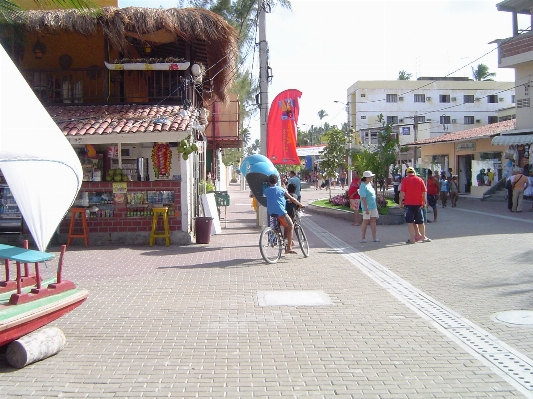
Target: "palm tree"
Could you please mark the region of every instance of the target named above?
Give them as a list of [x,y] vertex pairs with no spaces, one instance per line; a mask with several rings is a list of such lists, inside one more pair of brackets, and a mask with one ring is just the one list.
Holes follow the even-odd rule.
[[475,70],[472,66],[472,71],[474,80],[479,81],[493,81],[492,77],[496,77],[496,73],[492,72],[489,72],[489,67],[484,64],[478,64],[476,69]]
[[245,129],[241,130],[241,138],[243,143],[243,147],[246,147],[249,143],[251,139],[251,134],[248,128],[243,128]]
[[324,110],[319,110],[317,114],[321,121],[322,121],[322,119],[326,117],[327,116],[328,116],[327,112]]
[[400,72],[399,70],[399,75],[397,80],[410,80],[412,76],[412,74],[407,72],[408,71],[402,70]]

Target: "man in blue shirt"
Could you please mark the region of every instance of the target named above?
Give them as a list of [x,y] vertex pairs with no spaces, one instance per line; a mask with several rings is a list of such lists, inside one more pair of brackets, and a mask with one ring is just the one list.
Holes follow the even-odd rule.
[[301,201],[301,182],[299,178],[297,177],[295,172],[294,171],[290,171],[289,174],[288,184],[295,184],[296,188],[296,190],[295,195],[298,201]]
[[280,225],[284,227],[285,238],[287,241],[287,246],[285,252],[287,254],[297,254],[292,248],[293,223],[286,211],[286,199],[292,202],[298,206],[303,207],[301,203],[295,198],[290,195],[284,188],[277,186],[278,178],[276,174],[271,174],[268,179],[269,181],[269,186],[265,189],[263,194],[265,195],[267,202],[267,211],[271,216],[275,216],[278,218]]

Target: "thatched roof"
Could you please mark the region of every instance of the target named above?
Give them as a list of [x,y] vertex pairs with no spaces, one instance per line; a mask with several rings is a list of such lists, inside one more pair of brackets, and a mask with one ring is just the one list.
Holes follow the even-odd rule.
[[206,9],[192,8],[181,9],[175,8],[168,9],[131,7],[124,8],[102,7],[102,12],[98,15],[72,9],[52,10],[34,10],[23,12],[20,22],[28,32],[45,32],[50,33],[73,32],[88,36],[92,36],[101,30],[114,48],[122,52],[127,50],[128,36],[150,40],[170,41],[177,37],[196,48],[194,62],[202,62],[208,69],[207,79],[212,78],[214,95],[225,102],[228,89],[236,71],[236,62],[238,53],[237,42],[238,36],[236,30],[220,16]]

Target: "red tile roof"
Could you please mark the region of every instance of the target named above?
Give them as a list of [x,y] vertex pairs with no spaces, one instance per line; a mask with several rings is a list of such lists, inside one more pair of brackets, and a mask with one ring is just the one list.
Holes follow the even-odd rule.
[[105,135],[110,134],[127,134],[161,132],[185,131],[190,127],[191,117],[189,111],[179,112],[184,109],[177,105],[146,105],[131,104],[127,105],[105,105],[83,106],[51,106],[46,108],[65,136]]
[[458,141],[488,137],[495,136],[502,132],[514,129],[515,127],[515,120],[510,120],[486,125],[471,129],[450,133],[435,137],[418,141],[408,145],[414,145],[412,144],[420,145],[433,144],[447,142]]

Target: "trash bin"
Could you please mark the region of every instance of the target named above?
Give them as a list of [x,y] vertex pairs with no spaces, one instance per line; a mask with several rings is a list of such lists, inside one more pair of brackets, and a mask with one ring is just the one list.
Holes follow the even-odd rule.
[[209,217],[198,217],[195,219],[196,241],[197,244],[209,244],[210,240],[212,224],[213,218]]

